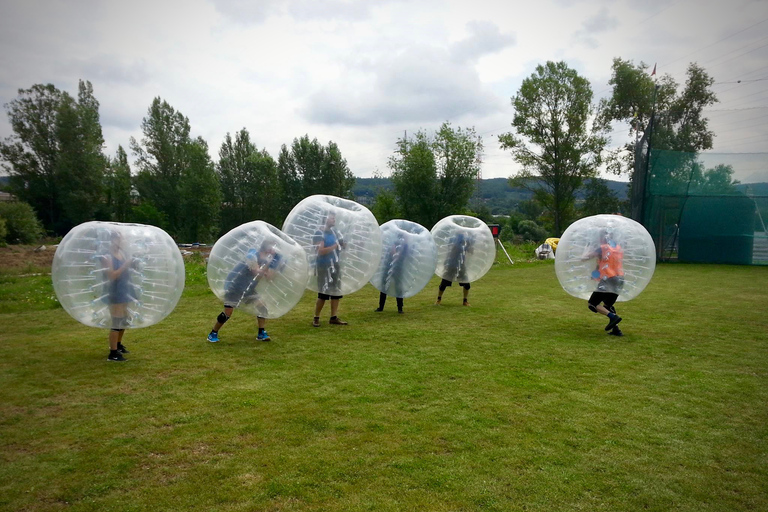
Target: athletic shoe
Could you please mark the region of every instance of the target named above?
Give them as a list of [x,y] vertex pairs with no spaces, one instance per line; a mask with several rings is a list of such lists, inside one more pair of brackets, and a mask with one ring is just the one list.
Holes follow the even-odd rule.
[[398,310],[398,314],[404,314],[404,312],[401,308],[401,310]]
[[212,342],[210,343],[215,343],[219,341],[218,333],[212,332],[207,336],[207,341]]
[[622,319],[620,316],[614,314],[613,318],[609,320],[609,322],[606,326],[604,330],[609,331],[615,327]]
[[319,317],[314,317],[312,325],[314,327],[319,327],[321,326]]
[[441,300],[442,299],[438,298],[435,303],[435,305],[439,305],[441,304]]
[[329,324],[338,325],[348,325],[348,323],[344,321],[343,321],[337,317],[336,318],[332,318],[329,320]]
[[614,326],[612,330],[607,333],[610,335],[611,335],[619,337],[623,336],[623,332],[616,326]]
[[378,308],[373,311],[377,312],[382,312],[383,310],[383,308]]
[[110,361],[118,362],[122,362],[126,361],[126,360],[121,353],[116,350],[114,351],[110,351],[107,360]]
[[463,306],[471,307],[471,304],[466,300],[463,301]]
[[270,341],[271,339],[266,331],[267,330],[264,330],[257,335],[257,339],[260,341]]
[[120,342],[119,342],[117,347],[117,351],[120,353],[124,354],[128,354],[129,352],[125,346]]

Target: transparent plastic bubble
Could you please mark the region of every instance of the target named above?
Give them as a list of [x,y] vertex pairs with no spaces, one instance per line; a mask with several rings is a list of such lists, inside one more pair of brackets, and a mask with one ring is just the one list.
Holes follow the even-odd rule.
[[494,240],[490,229],[486,223],[474,217],[461,215],[453,215],[440,220],[432,229],[432,234],[436,243],[438,252],[435,274],[444,279],[454,282],[468,283],[478,280],[486,274],[494,262],[496,253]]
[[627,301],[635,297],[646,287],[654,273],[656,260],[656,251],[654,243],[649,233],[642,225],[631,219],[617,215],[597,215],[580,219],[569,226],[559,241],[556,252],[555,265],[556,274],[561,285],[569,294],[587,300],[594,291],[602,291],[618,294],[618,301]]
[[234,228],[219,239],[211,250],[207,267],[208,283],[215,295],[225,303],[257,316],[270,319],[280,317],[292,309],[301,298],[306,288],[308,271],[305,252],[297,243],[280,230],[263,221],[254,221]]
[[55,292],[60,303],[73,318],[86,325],[104,328],[137,328],[150,326],[162,320],[173,311],[183,291],[185,280],[184,262],[178,247],[166,232],[155,226],[94,221],[79,225],[70,230],[57,247],[52,266],[52,279]]
[[328,195],[313,195],[304,199],[293,208],[284,222],[283,231],[297,242],[307,253],[309,282],[307,287],[313,291],[335,296],[350,294],[360,289],[370,280],[377,268],[381,255],[381,232],[374,216],[368,209],[356,202]]
[[381,226],[382,240],[382,255],[377,269],[370,282],[377,289],[385,294],[401,298],[408,298],[414,296],[425,287],[433,275],[437,261],[437,248],[430,231],[419,224],[406,220],[389,220]]

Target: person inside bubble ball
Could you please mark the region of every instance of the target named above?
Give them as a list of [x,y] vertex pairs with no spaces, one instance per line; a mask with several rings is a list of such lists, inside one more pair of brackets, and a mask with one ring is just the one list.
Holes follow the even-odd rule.
[[439,286],[439,290],[436,302],[436,306],[441,304],[442,296],[446,288],[451,286],[453,281],[458,281],[463,290],[463,306],[470,306],[468,299],[470,284],[467,279],[467,266],[466,262],[467,256],[471,254],[473,249],[472,239],[469,234],[459,230],[452,238],[450,251],[444,263],[445,275],[451,276],[451,279],[443,278]]
[[[403,272],[405,262],[408,256],[409,248],[407,241],[404,234],[400,233],[397,239],[387,254],[387,258],[384,265],[385,272],[383,288],[388,291],[393,284],[396,296],[397,306],[399,314],[403,314],[404,277]],[[387,298],[387,294],[380,291],[379,302],[379,307],[374,311],[382,313]]]
[[313,237],[313,243],[316,248],[316,264],[315,269],[317,281],[318,293],[314,314],[313,327],[320,327],[320,314],[327,300],[331,300],[331,315],[329,323],[336,325],[347,325],[347,323],[338,318],[338,309],[341,298],[340,291],[341,287],[340,252],[345,246],[345,242],[338,237],[334,228],[336,220],[334,213],[330,212],[325,216],[323,230],[317,230]]
[[[231,316],[235,308],[245,304],[253,304],[262,315],[266,315],[266,308],[256,291],[256,287],[261,279],[272,279],[280,267],[282,257],[276,252],[275,241],[265,240],[258,250],[252,248],[247,252],[245,261],[237,264],[225,279],[225,299],[224,310],[217,318],[214,326],[207,338],[208,341],[214,343],[219,341],[218,332]],[[266,330],[266,317],[257,314],[258,331],[257,339],[261,341],[270,341],[271,339]]]
[[582,259],[587,260],[597,257],[597,267],[592,273],[593,279],[597,281],[596,291],[592,293],[588,301],[588,307],[591,311],[602,314],[608,317],[609,321],[605,328],[609,335],[622,336],[622,331],[618,328],[618,324],[622,319],[616,312],[614,305],[624,284],[623,257],[623,249],[620,244],[616,242],[610,229],[601,229],[599,236],[599,244],[597,248],[586,252]]
[[106,276],[108,280],[106,287],[106,300],[108,304],[112,323],[108,339],[110,350],[107,360],[117,362],[127,361],[123,355],[129,352],[122,343],[124,331],[129,322],[128,313],[128,304],[135,300],[133,287],[130,281],[130,270],[133,265],[133,259],[127,258],[123,250],[123,238],[118,231],[112,230],[110,234],[110,247],[109,254],[104,257],[106,261]]

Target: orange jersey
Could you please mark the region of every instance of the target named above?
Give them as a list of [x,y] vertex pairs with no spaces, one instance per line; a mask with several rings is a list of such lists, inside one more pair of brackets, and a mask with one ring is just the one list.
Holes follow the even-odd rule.
[[600,245],[601,255],[598,268],[600,275],[600,279],[605,279],[624,275],[623,268],[623,250],[620,245],[612,246],[606,243]]

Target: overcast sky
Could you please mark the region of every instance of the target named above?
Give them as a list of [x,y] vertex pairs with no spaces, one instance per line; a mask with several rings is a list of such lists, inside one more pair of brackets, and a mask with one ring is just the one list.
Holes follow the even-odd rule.
[[[0,103],[5,104],[17,97],[17,89],[48,82],[76,96],[78,79],[91,80],[98,100],[107,153],[113,156],[119,144],[128,150],[129,136],[141,138],[140,124],[153,98],[159,96],[190,119],[193,135],[206,138],[215,161],[225,134],[247,128],[257,146],[276,157],[281,145],[305,134],[322,142],[336,141],[355,176],[389,175],[386,163],[399,137],[420,130],[434,131],[447,119],[456,127],[474,127],[484,140],[483,178],[508,177],[517,169],[510,155],[500,150],[497,135],[509,131],[513,113],[510,99],[538,64],[561,59],[591,81],[596,99],[608,94],[611,60],[616,57],[657,65],[657,74],[669,73],[682,84],[688,63],[695,60],[714,77],[720,102],[707,111],[716,135],[714,153],[768,153],[768,0],[695,0],[661,1],[543,0],[524,2],[505,0],[348,1],[344,0],[186,0],[182,1],[0,0]],[[768,154],[740,158],[737,177],[743,181],[768,181]],[[612,136],[614,146],[624,142],[628,130],[619,126]],[[0,138],[11,134],[6,114],[0,120]]]

